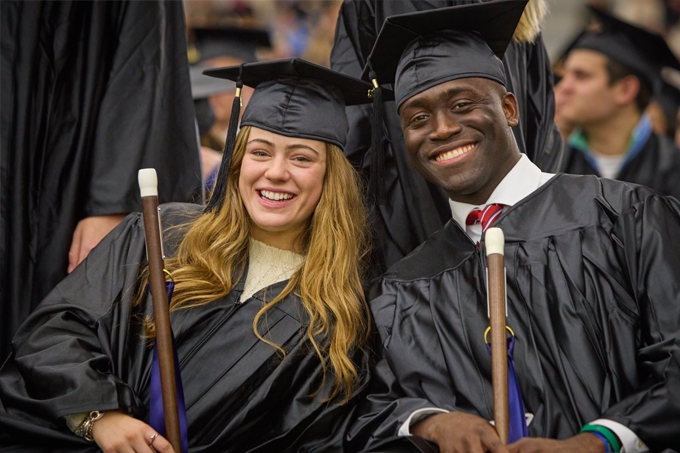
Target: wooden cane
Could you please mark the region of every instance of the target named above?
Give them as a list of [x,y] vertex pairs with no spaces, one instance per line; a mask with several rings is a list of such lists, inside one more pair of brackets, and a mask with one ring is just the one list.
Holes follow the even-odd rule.
[[504,236],[501,228],[489,228],[486,232],[485,239],[487,259],[488,298],[491,340],[492,378],[495,428],[503,443],[507,445],[509,429],[508,371],[506,331],[506,283],[504,261]]
[[146,242],[149,267],[149,279],[151,287],[153,306],[153,313],[156,334],[155,339],[157,346],[161,385],[166,431],[166,436],[176,453],[181,453],[181,441],[176,384],[172,337],[169,314],[168,298],[165,281],[163,256],[161,243],[159,210],[158,205],[158,185],[156,172],[154,168],[139,169],[138,178],[142,200]]

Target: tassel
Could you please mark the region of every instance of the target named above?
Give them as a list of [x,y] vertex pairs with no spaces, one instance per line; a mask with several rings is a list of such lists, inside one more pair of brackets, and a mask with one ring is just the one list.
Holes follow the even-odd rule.
[[239,123],[240,109],[242,105],[241,91],[243,84],[241,78],[242,66],[236,82],[236,91],[232,106],[225,146],[221,163],[216,177],[215,186],[204,212],[210,212],[215,209],[218,214],[226,196],[227,181],[233,153],[237,131]]
[[376,75],[369,63],[370,70],[369,75],[374,87],[371,91],[373,102],[373,123],[372,128],[371,151],[370,188],[375,204],[380,205],[385,203],[384,171],[385,165],[385,155],[383,145],[383,127],[384,109],[382,92],[381,88],[378,84]]

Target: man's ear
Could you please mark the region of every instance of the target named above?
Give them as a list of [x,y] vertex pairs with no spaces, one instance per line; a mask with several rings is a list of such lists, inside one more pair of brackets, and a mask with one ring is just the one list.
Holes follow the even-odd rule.
[[615,92],[616,100],[619,105],[627,105],[635,102],[635,100],[639,93],[641,88],[640,81],[635,75],[629,75],[615,82]]
[[514,127],[518,125],[519,119],[519,111],[518,107],[517,100],[513,93],[507,92],[503,95],[502,104],[503,110],[509,126]]

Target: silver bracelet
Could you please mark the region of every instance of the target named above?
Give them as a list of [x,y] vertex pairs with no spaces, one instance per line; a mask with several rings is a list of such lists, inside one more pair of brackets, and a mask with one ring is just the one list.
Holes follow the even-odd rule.
[[104,412],[96,411],[91,411],[88,415],[78,427],[74,432],[78,435],[82,437],[86,440],[90,442],[94,442],[94,438],[92,436],[92,432],[95,422],[104,416]]

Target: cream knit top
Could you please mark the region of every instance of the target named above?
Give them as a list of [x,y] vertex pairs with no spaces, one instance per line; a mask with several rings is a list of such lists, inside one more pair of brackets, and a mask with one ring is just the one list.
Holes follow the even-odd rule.
[[251,238],[249,246],[249,262],[248,273],[240,299],[240,302],[244,302],[261,289],[279,282],[287,280],[298,270],[305,260],[304,256],[293,252],[280,249],[270,246]]

